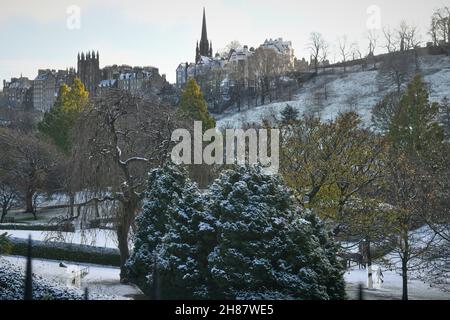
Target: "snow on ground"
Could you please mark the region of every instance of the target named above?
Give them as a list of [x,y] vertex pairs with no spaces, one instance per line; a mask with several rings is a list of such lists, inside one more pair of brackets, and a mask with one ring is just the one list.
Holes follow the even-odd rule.
[[114,232],[109,230],[95,229],[91,230],[77,230],[75,233],[61,232],[33,231],[17,230],[3,230],[2,233],[4,232],[13,237],[27,240],[30,234],[33,240],[57,242],[63,242],[109,248],[117,248],[117,243]]
[[[376,262],[384,261],[381,263],[372,265],[374,286],[376,286],[376,269],[381,268],[384,278],[380,288],[372,290],[367,290],[367,270],[358,269],[356,266],[349,269],[345,274],[345,280],[347,284],[347,291],[350,299],[355,299],[358,295],[358,285],[361,283],[365,289],[365,293],[366,299],[402,299],[402,291],[401,260],[398,252],[394,250]],[[439,288],[430,286],[430,284],[420,280],[420,276],[429,271],[426,264],[420,263],[420,260],[412,259],[408,265],[409,270],[408,275],[409,280],[408,283],[409,297],[413,300],[422,300],[426,299],[437,300],[450,300],[450,284],[444,288],[448,290],[443,291]],[[410,231],[409,239],[410,249],[414,252],[421,250],[429,245],[432,240],[435,246],[439,246],[444,240],[435,234],[435,232],[428,226],[424,226],[416,230]],[[353,253],[356,247],[349,243],[341,243],[344,247],[350,248]]]
[[[119,299],[130,299],[142,297],[142,293],[135,285],[121,284],[119,275],[121,269],[114,267],[103,266],[88,264],[77,264],[64,262],[67,268],[60,267],[60,261],[37,259],[33,259],[33,273],[49,281],[70,287],[75,287],[84,290],[87,286],[89,293],[99,295],[116,297]],[[3,256],[2,258],[9,262],[24,268],[27,258],[15,256]],[[74,274],[72,271],[76,273],[87,268],[88,274],[82,279],[80,283],[73,285]]]
[[[384,276],[381,288],[369,290],[367,288],[367,270],[359,270],[356,266],[345,273],[345,280],[347,284],[347,293],[349,299],[357,299],[358,295],[358,287],[360,283],[363,285],[364,293],[364,299],[371,300],[398,300],[402,298],[402,277],[394,271],[385,270],[384,267],[381,267]],[[437,288],[430,287],[430,285],[419,280],[408,280],[409,294],[409,298],[412,300],[450,300],[450,292],[444,292]],[[373,265],[373,271],[377,270],[378,265]]]
[[[371,126],[371,111],[375,104],[394,87],[384,84],[380,86],[380,78],[377,71],[361,71],[352,67],[347,74],[339,73],[328,75],[320,75],[305,83],[303,88],[299,90],[293,101],[271,103],[239,112],[233,110],[221,115],[217,115],[217,126],[221,128],[228,127],[235,128],[239,127],[244,123],[260,123],[262,118],[272,115],[278,115],[288,104],[298,110],[301,115],[307,112],[318,113],[323,120],[333,120],[340,112],[355,111],[362,117],[363,123],[367,126]],[[421,71],[425,80],[430,86],[430,101],[439,102],[445,97],[450,97],[450,57],[443,55],[421,57]],[[316,100],[313,93],[326,84],[328,99],[321,102],[322,106],[318,107]]]

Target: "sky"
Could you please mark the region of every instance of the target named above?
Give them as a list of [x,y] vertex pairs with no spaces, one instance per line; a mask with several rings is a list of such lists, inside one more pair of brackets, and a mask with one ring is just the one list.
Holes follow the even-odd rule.
[[175,70],[179,63],[193,61],[195,56],[195,45],[201,34],[202,9],[206,8],[208,36],[213,43],[214,52],[223,48],[232,41],[236,40],[251,47],[258,47],[265,39],[281,37],[292,42],[297,58],[309,57],[308,48],[310,32],[320,32],[330,44],[332,61],[335,57],[335,50],[339,37],[346,35],[350,42],[358,42],[361,51],[367,52],[366,34],[370,28],[396,27],[403,20],[415,25],[421,30],[423,42],[429,41],[427,33],[431,15],[434,9],[450,4],[450,0],[340,0],[318,0],[314,1],[286,0],[105,0],[0,0],[0,89],[3,85],[3,80],[22,75],[34,80],[39,69],[64,69],[76,66],[77,52],[91,50],[100,51],[100,65],[125,64],[136,66],[156,66],[171,82],[175,82]]

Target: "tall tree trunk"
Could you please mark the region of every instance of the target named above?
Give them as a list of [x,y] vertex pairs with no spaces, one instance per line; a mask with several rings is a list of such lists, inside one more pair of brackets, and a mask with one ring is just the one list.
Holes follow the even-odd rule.
[[402,300],[408,300],[408,274],[407,261],[404,257],[402,260],[402,284],[403,282],[402,289]]
[[34,191],[30,189],[28,189],[25,196],[26,212],[27,213],[33,213],[34,215],[34,208],[33,201]]
[[73,192],[69,192],[69,203],[70,217],[74,217],[74,210],[75,200],[75,196]]
[[373,276],[372,263],[371,248],[371,244],[370,239],[366,239],[365,242],[365,247],[367,262],[368,282],[368,289],[373,289]]
[[118,247],[120,254],[120,281],[123,283],[129,282],[128,281],[126,274],[125,264],[129,257],[128,236],[129,230],[129,226],[125,225],[127,224],[120,223],[117,227]]
[[122,204],[121,213],[120,211],[117,228],[118,246],[120,254],[120,280],[123,284],[128,282],[126,269],[125,265],[129,257],[129,232],[139,206],[139,199],[134,194],[134,192],[131,192],[132,195],[126,198]]
[[2,214],[0,219],[0,223],[3,223],[7,214],[8,210],[4,207],[3,209],[2,207]]
[[404,241],[404,247],[402,259],[402,280],[403,284],[402,295],[402,300],[408,300],[408,264],[407,266],[409,259],[409,247],[408,234],[407,232],[403,235]]

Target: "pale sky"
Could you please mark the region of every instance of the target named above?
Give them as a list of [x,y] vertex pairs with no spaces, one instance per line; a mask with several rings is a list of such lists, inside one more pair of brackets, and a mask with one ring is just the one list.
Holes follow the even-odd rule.
[[[450,5],[450,0],[340,0],[318,0],[314,1],[284,0],[108,0],[0,0],[0,89],[4,79],[22,75],[34,79],[39,68],[63,69],[76,66],[76,56],[79,51],[94,50],[100,52],[100,67],[113,64],[124,64],[140,66],[152,65],[159,68],[161,73],[166,73],[169,81],[175,81],[175,70],[180,62],[190,62],[194,59],[196,42],[201,36],[202,7],[206,7],[208,35],[213,42],[214,52],[234,40],[257,48],[267,38],[283,38],[292,41],[297,57],[309,57],[307,46],[310,32],[321,32],[331,44],[337,44],[337,38],[346,35],[351,42],[359,41],[362,52],[367,52],[365,37],[367,22],[371,15],[367,13],[368,8],[374,5],[380,9],[381,26],[397,26],[403,19],[420,27],[423,42],[430,41],[427,33],[433,9]],[[80,28],[70,29],[66,23],[76,21],[66,12],[73,4],[80,8]]]

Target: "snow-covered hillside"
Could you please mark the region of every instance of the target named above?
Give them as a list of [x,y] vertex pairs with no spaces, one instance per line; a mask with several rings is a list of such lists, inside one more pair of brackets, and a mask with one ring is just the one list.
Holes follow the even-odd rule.
[[[298,110],[301,114],[310,113],[319,114],[323,120],[334,119],[340,112],[351,111],[356,111],[362,118],[365,125],[371,126],[371,111],[374,105],[385,95],[390,91],[395,90],[394,86],[385,82],[377,70],[362,71],[358,65],[347,70],[346,74],[336,68],[333,74],[321,75],[307,82],[296,94],[293,101],[278,102],[242,110],[238,112],[231,110],[224,114],[216,115],[218,127],[239,127],[244,123],[260,123],[262,118],[277,116],[289,104]],[[422,75],[430,87],[430,100],[439,102],[445,97],[450,97],[450,57],[444,55],[430,56],[420,57],[420,66]],[[326,89],[327,99],[319,101],[315,95],[320,89],[323,93]]]

